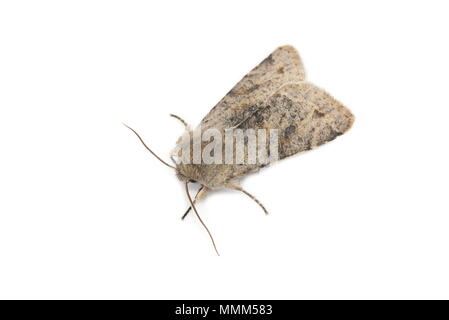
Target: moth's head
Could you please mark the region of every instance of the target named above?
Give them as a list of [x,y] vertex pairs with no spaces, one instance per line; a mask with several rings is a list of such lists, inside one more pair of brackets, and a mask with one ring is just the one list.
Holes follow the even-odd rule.
[[[193,155],[193,147],[192,136],[194,135],[189,132],[185,132],[178,140],[176,146],[170,154],[170,158],[175,166],[176,174],[178,178],[181,182],[196,182],[201,183],[203,179],[202,178],[201,170],[201,165],[194,164]],[[184,150],[190,150],[187,154],[189,158],[185,159],[183,155]]]
[[176,174],[177,178],[182,182],[186,182],[191,180],[185,175],[186,174],[182,172],[178,166],[176,168]]
[[192,164],[188,164],[178,163],[180,164],[176,164],[176,175],[181,182],[191,182],[195,183],[197,182],[201,183],[200,180],[201,180],[200,173],[197,166],[196,166]]

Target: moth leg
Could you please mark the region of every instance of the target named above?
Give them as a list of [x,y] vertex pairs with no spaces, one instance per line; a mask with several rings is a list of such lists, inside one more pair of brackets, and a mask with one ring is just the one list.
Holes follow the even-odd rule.
[[[193,201],[194,205],[198,201],[205,197],[206,192],[206,188],[203,186],[201,186],[196,195]],[[186,211],[184,214],[181,218],[183,221],[185,218],[191,210],[193,208],[190,206]]]
[[184,125],[186,130],[189,131],[190,131],[190,126],[185,120],[178,116],[173,114],[170,114],[170,116],[178,120]]
[[253,195],[247,191],[243,189],[240,185],[236,184],[229,184],[228,187],[235,190],[240,191],[249,197],[253,200],[262,208],[266,215],[268,215],[268,212],[264,205]]

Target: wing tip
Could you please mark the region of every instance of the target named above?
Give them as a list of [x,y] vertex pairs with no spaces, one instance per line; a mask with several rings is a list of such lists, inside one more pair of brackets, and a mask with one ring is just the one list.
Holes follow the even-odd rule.
[[297,49],[291,45],[287,44],[280,46],[275,50],[284,50],[297,52]]

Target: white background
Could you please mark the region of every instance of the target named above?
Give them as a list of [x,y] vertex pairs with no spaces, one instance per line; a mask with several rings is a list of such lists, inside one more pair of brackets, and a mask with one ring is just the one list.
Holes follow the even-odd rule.
[[[0,298],[210,298],[344,298],[449,298],[448,115],[448,7],[445,1],[216,1],[1,1],[0,12]],[[318,149],[281,162],[243,180],[243,186],[262,200],[272,215],[266,216],[249,198],[235,191],[218,191],[197,206],[214,235],[222,256],[217,257],[204,230],[192,214],[183,222],[179,219],[188,205],[183,187],[172,171],[153,158],[121,122],[134,127],[164,160],[184,128],[167,114],[176,113],[195,126],[231,87],[275,48],[288,43],[296,47],[301,54],[309,80],[324,88],[351,109],[357,119],[349,133]]]

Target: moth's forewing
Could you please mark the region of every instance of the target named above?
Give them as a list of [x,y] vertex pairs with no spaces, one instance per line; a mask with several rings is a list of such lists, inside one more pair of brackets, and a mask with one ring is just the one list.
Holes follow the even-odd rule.
[[284,85],[288,83],[295,83],[304,80],[305,75],[303,65],[298,53],[292,46],[284,46],[278,48],[265,59],[234,86],[228,93],[206,116],[201,122],[200,126],[203,130],[212,127],[219,129],[224,128],[231,128],[237,125],[247,117],[254,112],[276,91]]
[[334,139],[338,136],[346,132],[352,125],[354,118],[351,112],[339,102],[323,90],[308,82],[303,82],[295,84],[289,84],[284,86],[271,96],[265,107],[256,112],[243,123],[241,125],[242,128],[272,129],[279,129],[279,160],[294,154],[312,149]]

